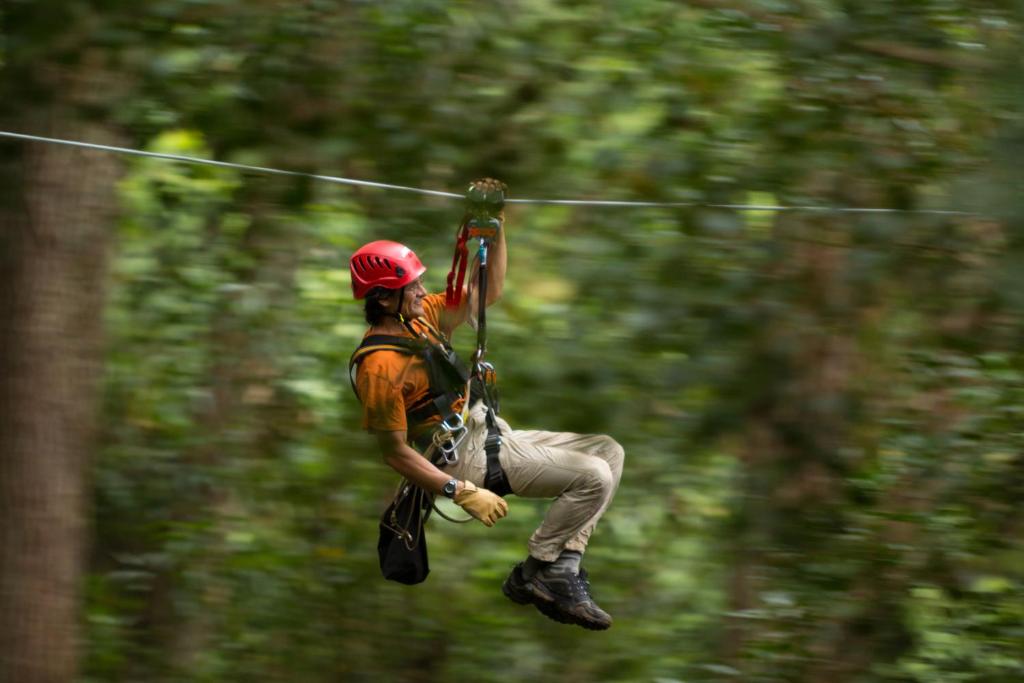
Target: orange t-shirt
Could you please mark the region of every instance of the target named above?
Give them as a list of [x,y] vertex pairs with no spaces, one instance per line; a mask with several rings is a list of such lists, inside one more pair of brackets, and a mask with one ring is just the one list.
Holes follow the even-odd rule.
[[[395,351],[383,350],[368,354],[357,366],[355,383],[358,396],[363,406],[362,428],[378,431],[409,431],[406,416],[406,407],[414,405],[426,397],[430,390],[429,375],[425,361],[420,357]],[[445,294],[431,294],[423,299],[424,319],[436,329],[442,330],[441,317],[445,310]],[[440,416],[435,416],[416,426],[409,438],[415,438],[426,432],[440,421]],[[426,334],[432,342],[437,342],[420,320],[410,321],[413,328]],[[461,411],[463,399],[459,399],[453,407]],[[413,337],[407,331],[398,336]]]

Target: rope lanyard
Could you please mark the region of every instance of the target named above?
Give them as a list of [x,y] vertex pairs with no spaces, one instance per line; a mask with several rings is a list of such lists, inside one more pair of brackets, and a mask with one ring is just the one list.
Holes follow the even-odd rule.
[[464,221],[460,226],[457,234],[452,266],[446,281],[445,304],[450,309],[458,308],[461,302],[463,284],[468,262],[468,250],[467,243],[469,238],[467,225]]

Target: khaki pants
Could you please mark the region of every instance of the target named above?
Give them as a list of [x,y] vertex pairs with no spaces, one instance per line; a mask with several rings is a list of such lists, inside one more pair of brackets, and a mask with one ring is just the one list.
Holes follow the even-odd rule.
[[[517,496],[533,498],[555,498],[543,521],[529,539],[529,554],[542,561],[555,561],[563,549],[584,552],[592,532],[616,492],[622,474],[624,451],[618,443],[608,436],[538,431],[512,430],[501,417],[496,419],[503,437],[499,459],[513,491]],[[459,462],[443,468],[453,476],[483,487],[486,471],[486,456],[484,445],[486,434],[485,408],[481,402],[473,407],[467,421],[468,433],[458,450]]]

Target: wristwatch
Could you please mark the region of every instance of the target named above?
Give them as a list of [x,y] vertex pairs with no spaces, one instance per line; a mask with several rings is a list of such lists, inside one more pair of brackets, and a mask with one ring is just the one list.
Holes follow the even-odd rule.
[[442,493],[449,498],[453,499],[456,493],[457,488],[458,480],[453,478],[446,482],[442,489]]

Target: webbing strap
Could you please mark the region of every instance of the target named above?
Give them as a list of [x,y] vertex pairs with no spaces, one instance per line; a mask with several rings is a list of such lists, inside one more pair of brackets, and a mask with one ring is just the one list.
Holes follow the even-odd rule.
[[468,252],[467,243],[469,238],[467,226],[464,222],[460,227],[456,242],[451,269],[447,277],[446,296],[446,307],[450,309],[458,308],[461,302],[463,285],[468,262]]
[[[420,318],[416,321],[425,327],[434,337],[436,341],[448,349],[450,345],[448,338],[425,319]],[[421,339],[423,336],[421,333]]]
[[507,477],[500,463],[501,438],[499,430],[496,425],[492,426],[488,424],[488,435],[485,441],[485,450],[487,462],[485,481],[485,488],[503,497],[513,492]]
[[513,492],[507,477],[500,463],[500,452],[502,444],[500,429],[497,423],[493,403],[485,384],[482,380],[479,384],[486,410],[485,418],[487,429],[487,435],[484,446],[487,459],[485,479],[485,488],[503,497]]
[[422,349],[422,343],[409,338],[390,335],[370,335],[364,339],[358,348],[353,352],[349,362],[349,379],[354,393],[360,400],[355,380],[355,369],[367,355],[379,351],[388,350],[411,355],[419,353]]

